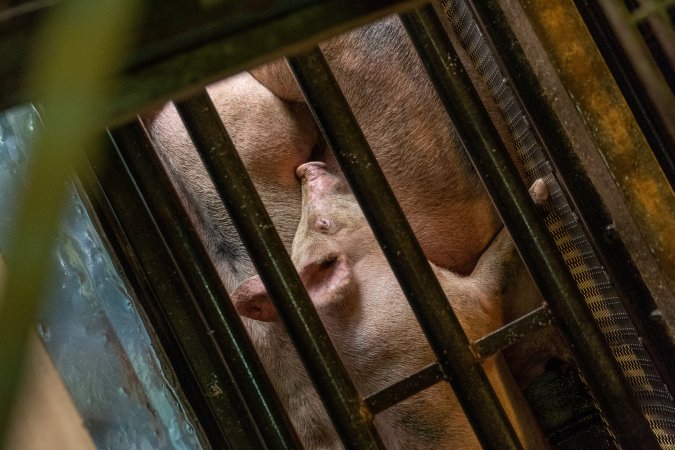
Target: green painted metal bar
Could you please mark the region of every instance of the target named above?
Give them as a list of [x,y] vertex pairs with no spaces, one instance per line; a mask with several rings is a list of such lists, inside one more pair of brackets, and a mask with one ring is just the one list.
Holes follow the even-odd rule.
[[347,448],[369,449],[384,448],[372,422],[372,414],[357,392],[337,354],[303,285],[222,123],[206,91],[202,91],[198,96],[176,104],[177,108],[252,259],[274,303],[343,442]]
[[468,340],[416,239],[347,103],[320,50],[315,49],[305,55],[289,58],[289,63],[318,124],[331,147],[351,187],[423,329],[444,372],[483,446],[492,449],[521,448],[520,444],[478,360],[470,350]]
[[549,309],[545,306],[541,306],[510,323],[479,339],[471,344],[472,349],[477,356],[482,360],[487,358],[517,342],[531,333],[541,328],[551,324],[553,318]]
[[461,63],[432,7],[425,7],[403,16],[402,19],[461,138],[471,159],[491,196],[523,259],[543,295],[547,300],[590,388],[615,436],[624,448],[660,448],[595,321],[547,231],[514,164],[511,160],[474,88],[465,72],[457,69]]
[[436,363],[434,363],[406,378],[401,380],[386,388],[366,398],[365,401],[373,413],[378,413],[400,402],[445,379],[442,368]]
[[[21,200],[11,225],[10,243],[4,254],[7,264],[7,281],[0,294],[0,442],[4,442],[22,375],[29,331],[39,309],[48,275],[50,258],[67,190],[67,180],[70,173],[70,164],[79,157],[80,149],[99,144],[93,138],[96,129],[95,124],[101,117],[101,106],[109,101],[106,81],[117,71],[135,23],[137,1],[131,0],[100,1],[95,5],[85,0],[72,0],[65,3],[59,14],[54,14],[37,39],[38,45],[31,54],[32,93],[40,98],[45,108],[44,120],[47,125],[31,150],[25,185],[20,195]],[[74,53],[68,45],[80,36],[90,36],[89,45]],[[96,9],[106,10],[107,14],[96,14]],[[88,70],[78,70],[86,65]],[[80,20],[84,16],[90,20]]]
[[[290,53],[305,50],[328,38],[396,12],[406,10],[422,4],[424,0],[327,0],[309,1],[297,0],[281,13],[251,22],[250,16],[259,15],[262,7],[254,9],[245,2],[210,2],[214,7],[207,21],[198,16],[199,26],[189,30],[173,17],[169,17],[170,25],[145,17],[147,30],[143,30],[135,49],[127,54],[127,71],[117,80],[118,94],[108,105],[106,113],[108,118],[102,125],[111,126],[133,120],[135,115],[149,110],[175,98],[184,98],[195,93],[208,84]],[[12,23],[23,21],[22,17],[13,17],[5,23],[0,22],[0,28],[11,28],[12,33],[0,33],[0,56],[7,54],[6,65],[0,65],[0,109],[31,98],[30,94],[15,81],[25,78],[25,59],[31,53],[30,40],[24,38]],[[45,0],[26,23],[29,28],[38,23],[42,16],[57,8]],[[146,14],[167,15],[168,8],[156,0],[149,3]],[[150,45],[144,46],[143,34],[152,36]],[[194,21],[191,14],[184,19],[192,26]],[[227,20],[229,15],[235,16],[238,20]],[[167,29],[153,29],[162,26]]]
[[180,202],[178,195],[173,189],[170,180],[141,123],[138,121],[111,132],[120,153],[145,198],[150,209],[179,266],[198,303],[218,345],[219,355],[241,393],[242,398],[258,428],[260,437],[270,449],[293,449],[302,447],[290,421],[269,380],[250,340],[215,268]]

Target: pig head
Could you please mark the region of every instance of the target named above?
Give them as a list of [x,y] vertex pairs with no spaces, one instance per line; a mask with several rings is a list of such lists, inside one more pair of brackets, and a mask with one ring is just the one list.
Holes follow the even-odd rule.
[[[369,395],[421,369],[435,360],[427,342],[356,201],[341,176],[330,173],[323,162],[310,162],[300,166],[296,173],[302,181],[302,215],[292,246],[292,259],[328,332],[357,387],[363,395]],[[439,448],[480,448],[477,441],[450,388],[446,383],[440,383],[379,414],[374,422],[388,448],[414,449]],[[469,338],[475,339],[495,329],[500,323],[500,298],[507,274],[512,267],[514,250],[507,232],[502,232],[481,258],[470,276],[463,276],[432,265]],[[279,317],[257,274],[243,282],[231,296],[241,316],[259,321],[248,325],[255,327],[278,326]],[[306,417],[306,405],[299,411],[293,410],[292,399],[286,398],[288,410],[299,434],[307,443],[316,433],[315,429],[331,429],[325,412]],[[286,369],[281,377],[272,376],[278,390],[285,392],[304,384],[310,389],[306,375],[295,372],[297,379],[292,379]],[[290,346],[275,354],[268,353],[276,362],[265,361],[267,366],[295,359]],[[501,395],[501,374],[490,361],[485,367]],[[300,389],[304,402],[317,402],[313,409],[322,409],[317,396],[306,396],[306,389]],[[331,434],[326,448],[340,448],[341,444],[335,435]]]
[[[320,209],[324,197],[319,196],[301,206],[301,188],[295,173],[298,166],[310,160],[324,161],[332,171],[336,167],[329,150],[317,128],[285,62],[278,61],[209,86],[208,91],[286,247],[292,249],[292,256],[339,349],[356,361],[365,350],[376,351],[379,337],[392,342],[381,351],[391,353],[351,367],[352,372],[367,374],[371,362],[376,369],[378,358],[386,359],[419,352],[417,342],[398,338],[393,326],[410,326],[410,311],[385,298],[366,304],[359,301],[389,283],[390,274],[382,263],[370,265],[367,260],[381,256],[376,245],[359,245],[360,240],[372,241],[369,229],[358,222],[364,220],[360,212],[341,215],[351,220],[342,223],[337,213],[325,222],[313,222],[305,216]],[[429,260],[437,266],[468,276],[502,225],[464,152],[450,122],[398,18],[391,17],[326,41],[321,47],[369,143]],[[236,288],[247,301],[237,303],[267,369],[284,401],[295,411],[297,421],[326,416],[309,382],[301,365],[258,279],[252,278],[254,269],[173,105],[169,105],[145,119],[148,129],[230,293]],[[298,426],[310,431],[304,435],[312,448],[336,441],[331,426]],[[365,394],[370,387],[408,375],[411,361],[395,365],[389,377],[361,377]],[[345,198],[342,211],[358,208],[340,184],[331,195],[333,199]],[[488,323],[482,315],[467,333],[472,334]],[[473,294],[467,297],[465,321],[471,320]],[[364,325],[373,319],[384,335]],[[542,302],[534,291],[532,305]],[[479,301],[475,311],[481,311],[486,302]],[[353,320],[340,322],[345,313]],[[286,378],[298,383],[289,386]],[[523,297],[520,286],[516,295]],[[530,352],[523,360],[531,361]]]
[[[365,135],[429,259],[436,264],[465,274],[470,272],[479,256],[500,226],[499,220],[455,134],[451,123],[398,19],[393,17],[332,39],[321,46]],[[322,160],[332,165],[331,156],[284,61],[278,61],[247,73],[238,75],[209,87],[209,93],[285,244],[290,246],[300,215],[300,192],[294,173],[296,167],[309,160]],[[228,287],[235,286],[252,273],[253,268],[204,169],[173,106],[168,105],[146,120],[149,130],[209,243],[209,249],[217,262]]]

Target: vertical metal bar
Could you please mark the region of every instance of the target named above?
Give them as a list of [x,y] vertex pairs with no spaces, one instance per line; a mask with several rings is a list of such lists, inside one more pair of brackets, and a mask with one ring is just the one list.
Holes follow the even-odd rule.
[[[240,399],[240,395],[217,355],[212,337],[207,334],[206,327],[176,266],[128,172],[109,139],[102,158],[92,158],[75,169],[105,234],[121,265],[135,295],[170,361],[178,382],[212,448],[231,448],[227,442],[237,442],[237,449],[258,450],[263,445],[255,425]],[[215,391],[220,395],[207,395]]]
[[384,448],[372,423],[372,415],[349,378],[289,257],[207,93],[203,91],[196,96],[175,105],[186,126],[243,241],[278,311],[338,432],[347,448],[369,449]]
[[504,147],[466,73],[459,69],[462,65],[432,7],[424,7],[401,17],[416,47],[422,58],[442,100],[466,147],[467,152],[488,190],[524,261],[543,295],[547,300],[588,384],[618,442],[625,448],[660,448],[629,388],[610,350],[572,278],[536,210],[514,164]]
[[415,237],[349,107],[320,50],[316,49],[305,55],[289,58],[289,64],[317,121],[332,149],[403,290],[437,357],[445,375],[451,384],[481,443],[485,448],[500,449],[521,448],[520,444],[478,360],[471,352],[467,338]]
[[664,323],[657,321],[652,313],[657,307],[651,294],[614,226],[612,218],[602,206],[602,201],[576,155],[573,147],[545,94],[546,88],[540,83],[508,23],[498,0],[487,0],[473,3],[479,16],[490,18],[489,34],[497,52],[503,61],[508,61],[510,66],[519,68],[510,72],[510,79],[539,134],[549,150],[548,154],[556,168],[556,178],[562,180],[580,215],[600,255],[612,255],[611,262],[603,266],[611,277],[614,288],[621,289],[620,296],[629,314],[638,328],[646,347],[660,357],[653,360],[671,392],[675,394],[675,345],[671,341]]
[[218,345],[221,358],[236,384],[265,444],[271,449],[294,449],[302,446],[269,380],[235,309],[231,302],[219,276],[189,219],[141,123],[137,121],[111,132],[118,149],[145,198],[152,213],[157,219],[158,225],[180,267],[200,307]]

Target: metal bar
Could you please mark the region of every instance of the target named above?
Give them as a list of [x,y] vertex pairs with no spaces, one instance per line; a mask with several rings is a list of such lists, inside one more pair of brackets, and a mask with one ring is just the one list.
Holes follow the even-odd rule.
[[382,443],[372,423],[372,414],[358,394],[337,354],[303,285],[220,119],[206,91],[202,91],[199,95],[175,105],[185,124],[244,243],[281,317],[334,424],[346,447],[363,449],[382,448]]
[[654,362],[671,392],[675,394],[675,345],[671,340],[665,324],[654,312],[657,308],[655,301],[617,231],[611,215],[601,206],[603,202],[575,154],[575,150],[546,95],[547,87],[542,86],[511,29],[498,0],[488,0],[474,4],[479,16],[490,18],[489,34],[498,54],[511,65],[519,68],[510,74],[509,78],[529,113],[529,117],[549,150],[548,155],[556,167],[556,177],[562,181],[587,230],[586,235],[591,236],[600,256],[604,256],[604,267],[612,281],[612,285],[619,290],[621,298],[647,349],[654,355],[658,355]]
[[528,313],[514,321],[477,340],[471,344],[472,349],[479,359],[483,360],[506,348],[522,339],[529,334],[541,328],[551,324],[553,318],[549,309],[544,305]]
[[431,6],[403,15],[402,19],[463,142],[469,156],[480,175],[534,280],[547,300],[559,326],[573,353],[588,385],[619,443],[626,448],[660,448],[609,348],[545,227],[515,166],[492,124],[488,115],[466,73],[457,69],[461,63]]
[[445,379],[443,371],[438,363],[434,363],[412,375],[393,384],[366,398],[365,402],[373,413],[376,414],[400,402]]
[[231,302],[219,276],[180,202],[178,195],[172,188],[171,182],[164,170],[162,164],[140,122],[136,122],[111,132],[118,149],[134,178],[160,228],[190,287],[219,346],[220,357],[241,392],[242,397],[259,429],[260,436],[270,449],[289,449],[302,447],[290,421],[269,380],[235,309]]
[[471,352],[468,340],[416,239],[346,101],[319,49],[315,49],[306,55],[290,58],[289,63],[317,122],[330,145],[407,298],[435,353],[446,377],[452,386],[483,447],[496,449],[521,448],[520,444],[478,361]]
[[[228,76],[294,52],[305,50],[328,38],[390,14],[420,5],[424,0],[319,0],[309,1],[285,14],[278,14],[232,32],[237,23],[222,21],[222,15],[212,13],[212,19],[202,24],[203,29],[181,34],[182,39],[174,39],[164,30],[150,30],[144,33],[167,35],[164,43],[156,40],[150,48],[143,48],[142,35],[139,47],[130,52],[127,59],[132,66],[116,80],[115,99],[108,104],[106,126],[119,125],[133,119],[135,115],[149,110],[175,98],[186,98],[205,86]],[[31,54],[29,41],[20,33],[16,35],[0,33],[0,55],[8,54],[0,68],[0,109],[19,102],[32,100],[31,94],[16,82],[25,78],[26,59]],[[37,23],[43,14],[39,11],[33,23]],[[45,1],[45,13],[53,8]],[[234,2],[225,2],[227,8],[233,7]],[[169,24],[176,28],[182,31],[180,24]],[[152,19],[150,27],[158,24]]]
[[654,106],[664,120],[664,124],[671,138],[675,140],[675,97],[668,85],[636,27],[632,26],[629,10],[623,2],[615,2],[607,0],[598,0],[598,4],[612,27],[617,38],[630,59],[633,67],[641,80]]
[[[610,84],[603,81],[609,77],[613,78],[630,108],[636,121],[657,158],[671,185],[675,186],[675,156],[672,151],[675,146],[675,138],[669,134],[664,123],[665,119],[654,113],[655,109],[645,89],[631,65],[628,57],[617,42],[611,27],[597,3],[584,0],[574,0],[577,12],[573,15],[566,6],[564,26],[553,26],[549,23],[544,23],[543,19],[550,16],[545,5],[528,5],[525,11],[554,64],[566,86],[574,87],[576,83],[570,83],[570,79],[583,79],[583,77],[568,77],[573,66],[562,64],[562,46],[556,37],[579,30],[579,15],[583,19],[582,23],[587,37],[582,40],[577,32],[577,40],[584,42],[582,60],[588,60],[595,50],[601,52],[604,66],[602,72],[597,65],[586,69],[595,74],[596,82],[583,84],[589,91],[599,93],[598,87],[604,87],[603,95],[611,95]],[[634,137],[625,146],[629,149],[642,147]],[[628,136],[634,136],[632,129],[623,125],[619,128],[625,128]],[[611,104],[616,110],[618,103],[612,97]],[[597,142],[603,138],[601,134],[593,139]],[[576,15],[575,20],[569,20]],[[627,150],[621,149],[621,154]],[[651,168],[648,173],[654,173]],[[593,123],[597,122],[594,116]]]
[[[170,360],[180,386],[179,393],[183,391],[212,448],[230,448],[227,442],[236,442],[239,448],[252,450],[261,448],[262,444],[254,423],[240,400],[240,395],[218,357],[213,338],[207,334],[207,328],[173,259],[133,183],[110,140],[103,157],[89,158],[88,162],[79,164],[76,171],[103,231],[103,236],[112,247],[135,296],[151,324],[152,331],[160,341],[161,348]],[[215,392],[220,395],[208,395]]]

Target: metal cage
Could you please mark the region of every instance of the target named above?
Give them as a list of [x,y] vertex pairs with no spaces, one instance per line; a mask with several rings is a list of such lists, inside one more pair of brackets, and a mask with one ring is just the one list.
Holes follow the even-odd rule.
[[[560,330],[616,444],[622,448],[675,448],[674,348],[667,326],[656,312],[663,301],[649,284],[613,224],[616,219],[602,207],[603,200],[591,180],[533,62],[532,50],[523,47],[513,20],[526,20],[549,41],[545,50],[556,57],[555,26],[546,22],[546,2],[533,1],[519,9],[515,2],[447,0],[433,6],[414,1],[273,2],[255,12],[243,3],[199,10],[181,25],[181,7],[157,3],[139,44],[130,52],[121,81],[123,95],[110,106],[108,141],[103,158],[91,157],[76,170],[91,206],[175,372],[177,378],[210,445],[215,448],[302,448],[227,294],[137,114],[174,97],[180,115],[269,292],[346,448],[384,448],[372,421],[377,413],[436,383],[449,381],[483,447],[501,449],[522,447],[481,368],[481,361],[551,322]],[[434,364],[370,397],[362,398],[350,380],[203,86],[210,82],[284,55],[322,132],[341,167],[438,359]],[[469,342],[427,262],[317,44],[324,38],[397,12],[523,260],[546,301],[539,309],[474,342]],[[621,57],[605,17],[616,27],[617,6],[605,1],[587,9],[587,1],[576,2],[605,55],[640,125],[627,124],[645,135],[660,164],[654,162],[647,144],[636,151],[643,162],[657,169],[639,172],[661,186],[664,205],[672,205],[672,83],[672,60],[661,63],[657,76],[638,65],[639,78],[627,75],[635,46]],[[21,83],[30,36],[48,10],[59,7],[48,2],[22,2],[0,14],[0,40],[13,46],[0,73],[2,107],[30,99]],[[526,171],[525,181],[505,148],[470,78],[456,67],[469,59],[500,108]],[[543,177],[553,195],[552,204],[542,212],[531,202],[526,185]],[[646,241],[672,232],[673,210],[665,212],[671,218],[654,225],[647,216],[636,221]],[[668,275],[673,239],[654,251],[658,266]],[[569,26],[578,13],[572,2],[560,2],[559,18]],[[670,23],[657,25],[657,37],[672,34],[672,6]],[[628,209],[639,206],[641,199],[638,192],[627,199]],[[640,89],[670,93],[670,97],[640,94]],[[600,117],[590,117],[588,127],[602,126]],[[674,42],[658,40],[667,55]],[[222,394],[216,397],[207,394],[215,385]],[[578,35],[579,45],[594,45]],[[620,175],[628,169],[619,166],[614,173]]]

